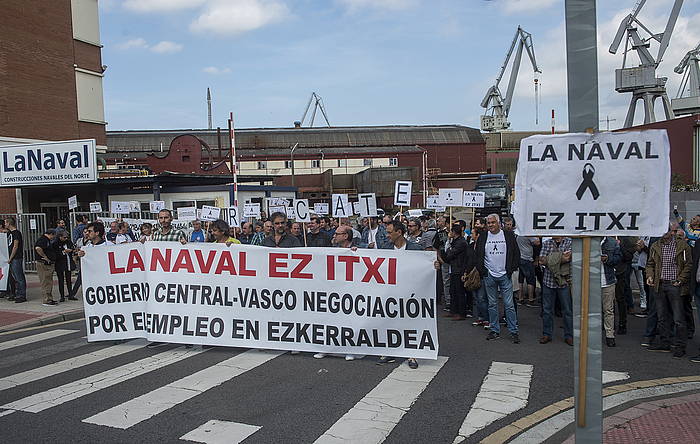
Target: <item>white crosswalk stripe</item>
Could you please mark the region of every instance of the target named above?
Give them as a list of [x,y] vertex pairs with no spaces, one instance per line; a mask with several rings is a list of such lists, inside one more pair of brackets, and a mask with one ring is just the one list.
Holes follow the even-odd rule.
[[190,441],[208,444],[238,444],[259,430],[262,427],[239,423],[217,420],[211,420],[182,436],[180,439]]
[[124,429],[131,427],[187,400],[261,365],[286,352],[278,351],[268,351],[250,350],[178,380],[122,404],[99,413],[83,420],[83,422]]
[[12,340],[3,342],[0,343],[0,351],[9,349],[33,343],[73,333],[77,333],[79,330],[73,330],[58,329],[54,330],[48,331],[33,335],[27,336]]
[[440,356],[436,361],[422,360],[418,369],[410,369],[406,362],[396,368],[320,437],[314,442],[319,444],[356,442],[366,444],[383,442],[390,433],[443,366],[449,358]]
[[81,355],[58,362],[29,370],[12,375],[0,378],[0,391],[15,387],[52,376],[94,363],[130,352],[146,346],[147,342],[143,340],[116,345]]
[[0,410],[7,410],[1,414],[2,416],[15,411],[22,411],[36,413],[109,387],[201,353],[202,349],[187,349],[181,347],[167,351],[88,377],[0,406]]

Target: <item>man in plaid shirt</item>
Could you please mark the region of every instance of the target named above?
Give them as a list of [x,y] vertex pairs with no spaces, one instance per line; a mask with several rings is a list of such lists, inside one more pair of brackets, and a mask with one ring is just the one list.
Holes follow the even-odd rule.
[[152,236],[152,241],[178,241],[183,244],[187,244],[187,237],[183,231],[174,229],[172,225],[173,216],[171,211],[167,209],[161,209],[158,214],[158,220],[160,228],[155,231]]
[[556,299],[560,300],[564,324],[565,341],[568,345],[573,346],[573,331],[572,298],[569,285],[572,242],[570,238],[560,237],[554,237],[543,243],[539,259],[544,268],[542,295],[542,312],[543,334],[539,341],[541,345],[551,342],[553,334],[553,310]]
[[267,236],[271,235],[273,226],[271,221],[269,220],[263,223],[263,230],[254,234],[251,241],[251,245],[257,245],[261,246],[264,240]]

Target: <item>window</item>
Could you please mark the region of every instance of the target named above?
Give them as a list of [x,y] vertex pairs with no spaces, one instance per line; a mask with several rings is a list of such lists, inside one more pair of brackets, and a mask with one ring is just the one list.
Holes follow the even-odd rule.
[[369,159],[363,159],[363,166],[372,166],[372,160],[371,158]]
[[398,159],[396,158],[389,158],[389,166],[397,166],[398,164]]
[[262,170],[266,170],[267,168],[267,162],[265,161],[258,161],[257,164],[257,169]]
[[293,165],[293,162],[290,160],[285,160],[285,168],[287,169],[291,169]]
[[101,74],[88,71],[76,68],[75,74],[76,78],[76,87],[78,111],[78,119],[85,122],[104,124],[104,110],[103,97],[102,78]]
[[313,159],[315,160],[311,160],[311,167],[314,168],[320,168],[320,160],[318,159]]
[[98,16],[98,0],[71,0],[72,25],[73,37],[78,40],[98,46],[100,45],[99,19]]
[[338,159],[337,162],[337,166],[340,167],[347,167],[347,159]]

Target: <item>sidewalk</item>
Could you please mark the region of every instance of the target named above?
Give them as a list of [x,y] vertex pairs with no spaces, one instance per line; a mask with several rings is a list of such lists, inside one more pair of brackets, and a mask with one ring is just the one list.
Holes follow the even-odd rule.
[[[21,303],[15,303],[4,298],[0,299],[0,332],[70,320],[81,318],[83,314],[83,303],[79,292],[77,301],[67,301],[54,306],[43,306],[38,276],[33,273],[27,273],[27,302]],[[61,298],[58,291],[58,283],[54,279],[53,299],[57,301]]]

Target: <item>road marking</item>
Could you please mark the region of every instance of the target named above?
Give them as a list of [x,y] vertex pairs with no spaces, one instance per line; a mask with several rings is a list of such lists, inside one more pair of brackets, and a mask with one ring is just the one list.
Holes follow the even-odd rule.
[[237,444],[241,442],[251,435],[258,431],[261,427],[247,424],[217,420],[211,420],[179,438],[185,440],[208,444]]
[[464,442],[468,437],[492,423],[504,417],[525,407],[528,401],[530,385],[533,373],[533,365],[498,362],[494,361],[482,383],[480,390],[462,425],[453,443]]
[[138,341],[116,345],[74,357],[59,362],[28,370],[27,371],[0,378],[0,391],[15,387],[81,367],[130,352],[146,346],[146,340],[140,340]]
[[414,370],[409,368],[406,362],[397,367],[323,434],[314,443],[332,443],[359,442],[366,444],[379,443],[383,442],[427,386],[447,361],[447,357],[438,356],[437,360],[421,360],[419,368]]
[[0,343],[0,351],[5,350],[16,347],[25,345],[44,340],[62,336],[73,333],[76,333],[80,330],[69,330],[57,329],[49,331],[16,339]]
[[612,382],[629,379],[630,377],[629,373],[627,372],[606,371],[602,371],[602,384],[606,384]]
[[201,353],[204,350],[196,350],[181,347],[167,351],[79,380],[0,406],[0,410],[21,411],[36,413],[109,387],[131,379]]
[[23,329],[18,329],[7,331],[0,332],[0,336],[12,335],[13,334],[40,329],[44,329],[58,326],[66,324],[74,323],[85,320],[85,317],[76,319],[47,324],[38,326],[22,328]]
[[267,351],[249,350],[212,366],[204,369],[119,405],[82,420],[83,422],[123,429],[129,428],[187,400],[259,366],[272,359],[287,352],[284,351]]

